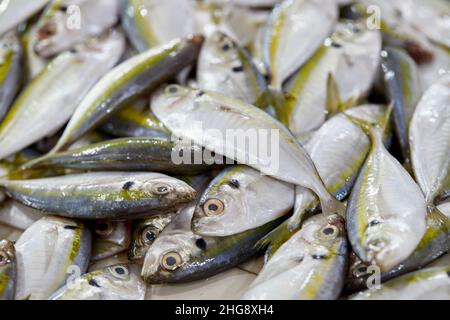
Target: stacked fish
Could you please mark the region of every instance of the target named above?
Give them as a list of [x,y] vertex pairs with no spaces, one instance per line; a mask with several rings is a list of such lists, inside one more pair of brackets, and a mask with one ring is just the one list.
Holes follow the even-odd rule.
[[[185,283],[216,277],[260,255],[265,262],[238,299],[450,299],[450,219],[450,2],[446,0],[202,0],[4,0],[0,2],[0,200],[0,299],[144,299],[149,288],[167,284],[179,289]],[[273,167],[273,154],[259,152],[248,143],[245,147],[225,137],[229,131],[245,135],[249,132],[276,132],[276,171]],[[257,134],[256,145],[267,143]]]

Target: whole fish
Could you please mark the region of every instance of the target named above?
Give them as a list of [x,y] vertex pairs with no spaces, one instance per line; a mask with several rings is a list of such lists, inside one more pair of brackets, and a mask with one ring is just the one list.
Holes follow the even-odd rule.
[[247,260],[256,254],[258,249],[254,244],[281,221],[278,220],[248,231],[227,237],[202,237],[193,233],[191,229],[191,221],[196,205],[191,205],[182,210],[163,231],[146,253],[142,271],[142,278],[148,283],[176,283],[204,279],[231,268]]
[[397,137],[401,148],[403,158],[407,166],[410,167],[410,150],[408,138],[409,130],[409,125],[415,109],[422,95],[421,83],[418,69],[416,64],[405,51],[398,48],[388,47],[383,53],[383,57],[382,68],[384,76],[387,98],[394,103],[393,115]]
[[95,222],[91,261],[96,261],[104,259],[126,250],[127,250],[131,242],[131,223],[126,221],[102,221],[100,220]]
[[426,219],[427,209],[425,199],[419,187],[398,161],[388,152],[383,143],[383,133],[382,128],[370,126],[367,130],[370,136],[372,144],[369,154],[359,174],[349,200],[347,208],[347,229],[350,241],[355,252],[360,259],[368,263],[374,263],[383,271],[388,271],[409,257],[413,252],[426,232]]
[[[107,171],[146,171],[165,172],[175,174],[194,174],[211,170],[218,167],[217,165],[206,163],[202,156],[203,154],[203,149],[196,145],[186,146],[180,145],[170,140],[155,138],[120,138],[122,139],[109,140],[95,144],[86,146],[76,149],[52,154],[24,165],[22,168],[43,168],[41,167],[86,170]],[[182,162],[181,160],[187,158],[191,159],[191,161]],[[195,160],[200,157],[200,162]]]
[[132,271],[130,266],[119,264],[117,265],[94,271],[93,271],[73,280],[71,283],[66,285],[55,292],[48,300],[144,300],[146,290],[146,286],[139,276]]
[[242,298],[246,300],[270,300],[274,299],[291,300],[309,300],[314,299],[323,300],[338,299],[344,284],[347,255],[347,244],[344,219],[339,215],[328,215],[320,214],[307,220],[301,230],[280,247],[273,257],[265,264],[263,268]]
[[[114,115],[103,125],[99,128],[104,132],[117,137],[133,137],[170,138],[171,134],[164,126],[148,109],[148,99],[143,99],[135,102],[129,107],[127,107],[119,111]],[[140,108],[143,103],[145,108]]]
[[300,136],[319,128],[326,119],[327,114],[333,114],[355,105],[368,94],[379,67],[381,47],[381,33],[377,30],[371,30],[360,21],[356,22],[341,22],[334,28],[335,32],[327,39],[310,60],[303,65],[299,70],[286,84],[283,89],[285,93],[284,103],[277,106],[278,117],[285,123],[295,136]]
[[36,221],[42,218],[42,213],[39,211],[29,207],[25,206],[18,202],[13,200],[8,200],[0,206],[0,223],[9,225],[10,226],[21,230],[25,230],[29,227]]
[[429,268],[410,273],[390,281],[376,288],[362,292],[351,297],[352,300],[450,300],[450,266],[442,267]]
[[201,197],[196,207],[192,222],[192,229],[196,234],[213,237],[224,237],[251,230],[282,217],[294,207],[294,185],[283,182],[262,174],[249,166],[239,165],[228,168],[221,172],[210,184]]
[[13,300],[14,298],[16,282],[17,265],[16,264],[16,253],[14,245],[11,241],[6,240],[2,240],[0,243],[0,300]]
[[[176,136],[185,138],[214,152],[248,165],[278,179],[289,183],[303,186],[312,190],[319,196],[324,211],[328,213],[343,211],[343,207],[326,189],[312,161],[304,149],[284,126],[264,111],[252,105],[209,91],[190,89],[175,85],[170,85],[153,97],[152,108],[154,113]],[[266,146],[265,150],[257,146]]]
[[15,300],[39,300],[46,299],[56,290],[61,287],[72,272],[83,274],[86,270],[88,265],[91,252],[91,235],[88,229],[80,222],[64,218],[48,216],[40,219],[25,231],[15,245],[16,249],[17,263],[18,268]]
[[[433,209],[427,216],[427,229],[425,234],[413,253],[399,265],[385,272],[381,272],[380,277],[381,282],[384,282],[409,272],[422,268],[438,258],[450,250],[450,220],[440,212],[440,207],[439,210]],[[349,267],[346,289],[351,292],[358,290],[364,290],[372,283],[371,278],[373,275],[373,270],[370,270],[368,264],[363,262],[354,255]]]
[[[283,82],[309,59],[320,46],[325,39],[332,31],[333,27],[337,21],[338,15],[338,6],[334,1],[320,0],[285,0],[275,7],[268,22],[264,45],[265,51],[265,62],[270,71],[270,86],[276,90],[281,90]],[[320,21],[320,24],[315,24],[316,21]],[[312,24],[316,26],[311,28]]]
[[162,2],[155,0],[125,0],[122,12],[122,20],[123,26],[131,42],[136,49],[141,52],[168,42],[174,39],[186,37],[194,33],[194,19],[195,1],[191,0],[166,0]]
[[182,181],[157,173],[135,172],[131,173],[115,172],[100,172],[94,173],[76,174],[56,177],[28,180],[2,180],[0,184],[5,188],[8,195],[26,205],[36,209],[62,216],[81,219],[135,219],[166,211],[170,212],[186,204],[195,198],[195,190]]
[[0,120],[1,122],[9,109],[19,89],[21,83],[22,67],[22,60],[23,52],[21,44],[18,37],[13,33],[9,33],[0,38]]
[[227,35],[221,32],[216,31],[207,38],[201,50],[198,63],[197,74],[198,88],[218,92],[219,92],[229,97],[238,99],[242,101],[262,107],[266,107],[266,95],[267,87],[265,79],[260,73],[254,64],[249,54]]
[[428,203],[432,203],[437,196],[450,184],[450,160],[449,156],[450,152],[450,76],[443,77],[426,91],[419,103],[411,120],[409,140],[411,147],[412,159],[412,163],[415,176],[423,192]]
[[176,214],[172,212],[172,214],[157,215],[144,219],[133,222],[132,241],[128,255],[130,261],[139,263],[143,262],[143,260],[148,249],[158,237],[161,233],[169,224],[175,218]]
[[40,19],[37,26],[37,41],[34,45],[35,52],[40,56],[48,58],[70,48],[79,43],[84,42],[87,38],[99,35],[109,28],[114,26],[117,22],[119,17],[120,2],[117,0],[98,0],[94,1],[88,0],[53,0],[47,7]]
[[170,79],[185,67],[194,62],[197,57],[203,41],[202,37],[196,36],[188,39],[179,39],[147,51],[125,61],[106,74],[90,91],[82,100],[71,119],[58,143],[52,152],[59,151],[102,123],[108,116],[118,110],[133,98],[157,88],[161,84]]
[[[62,53],[55,58],[21,93],[0,125],[0,160],[34,143],[41,139],[54,133],[67,122],[84,96],[103,74],[107,72],[117,62],[121,55],[124,47],[124,39],[122,34],[116,31],[111,31],[98,38],[93,38],[88,42],[78,46],[73,50]],[[89,74],[83,81],[79,80]],[[65,87],[60,85],[66,83]]]
[[0,2],[0,35],[18,26],[22,22],[26,20],[30,17],[35,14],[45,6],[49,0],[35,0],[31,1],[27,0],[4,0]]

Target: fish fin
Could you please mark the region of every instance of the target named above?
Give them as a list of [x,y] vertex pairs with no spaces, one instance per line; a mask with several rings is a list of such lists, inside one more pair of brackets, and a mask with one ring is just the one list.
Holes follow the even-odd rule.
[[264,259],[265,264],[269,260],[282,245],[284,243],[290,239],[300,228],[300,226],[296,227],[298,228],[291,229],[289,225],[289,218],[276,228],[259,240],[255,245],[255,247],[261,250],[265,250]]
[[321,200],[321,204],[322,212],[326,214],[338,214],[343,217],[345,218],[346,216],[346,205],[338,200],[332,196],[327,200]]
[[334,77],[333,73],[329,73],[327,79],[326,101],[326,108],[328,112],[328,115],[331,116],[340,112],[341,98],[339,88],[337,82]]
[[428,214],[427,215],[427,221],[433,221],[434,224],[439,223],[439,224],[445,226],[447,229],[449,233],[450,231],[450,219],[434,205],[430,204],[427,209]]

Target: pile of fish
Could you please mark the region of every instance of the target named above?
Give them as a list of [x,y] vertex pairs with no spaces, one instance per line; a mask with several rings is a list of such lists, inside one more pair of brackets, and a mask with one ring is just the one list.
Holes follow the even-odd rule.
[[[250,299],[450,299],[450,177],[450,2],[446,0],[122,0],[0,0],[0,273],[0,299],[144,299],[153,286],[169,285],[176,290],[186,284],[219,276],[260,256],[264,261],[247,287],[235,298]],[[251,147],[253,143],[277,147],[271,154]],[[276,133],[272,144],[252,132]],[[237,131],[237,138],[251,141],[243,146],[226,135]],[[234,286],[231,280],[222,286]]]

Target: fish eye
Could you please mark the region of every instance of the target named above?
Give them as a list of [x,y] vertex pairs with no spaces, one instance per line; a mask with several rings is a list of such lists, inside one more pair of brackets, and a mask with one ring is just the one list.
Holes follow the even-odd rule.
[[217,199],[208,199],[205,203],[203,207],[204,211],[207,216],[218,216],[222,214],[223,214],[224,210],[225,209],[224,204],[221,200]]
[[167,86],[165,90],[166,94],[171,94],[169,95],[177,94],[180,90],[179,86],[177,85],[171,85]]
[[128,269],[124,266],[113,266],[115,267],[110,267],[110,270],[113,275],[114,276],[121,279],[127,279],[129,275],[129,273]]
[[152,227],[146,227],[142,233],[142,242],[145,244],[149,244],[153,242],[156,238],[157,234],[156,230]]
[[157,195],[166,195],[170,193],[171,189],[169,185],[162,183],[156,183],[152,188],[152,192]]
[[182,257],[176,252],[167,252],[162,258],[161,264],[162,268],[168,271],[173,271],[177,269],[181,266],[182,262]]
[[326,226],[320,230],[320,235],[322,238],[329,239],[335,239],[339,232],[339,230],[336,226],[332,225],[328,225]]
[[356,277],[361,277],[367,274],[367,266],[361,263],[361,264],[356,265],[353,270],[353,275]]
[[55,23],[45,23],[38,31],[38,40],[44,40],[53,36],[57,33],[57,28]]
[[108,221],[97,221],[95,227],[95,232],[98,236],[105,237],[109,236],[113,231],[114,227],[112,222]]

